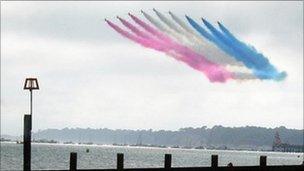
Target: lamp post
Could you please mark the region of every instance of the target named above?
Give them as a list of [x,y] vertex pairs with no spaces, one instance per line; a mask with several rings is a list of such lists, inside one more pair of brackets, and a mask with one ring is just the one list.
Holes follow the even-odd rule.
[[25,114],[24,117],[24,127],[23,146],[23,154],[24,160],[23,165],[24,171],[30,171],[31,169],[31,139],[32,121],[32,91],[34,90],[38,90],[39,88],[37,78],[26,78],[24,85],[24,90],[29,90],[30,92],[30,114]]

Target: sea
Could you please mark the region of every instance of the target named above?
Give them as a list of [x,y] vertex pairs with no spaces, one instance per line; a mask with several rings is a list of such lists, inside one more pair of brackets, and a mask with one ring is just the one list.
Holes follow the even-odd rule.
[[[221,150],[191,149],[167,148],[141,147],[116,146],[108,145],[87,145],[61,144],[33,143],[32,146],[32,169],[69,169],[69,160],[71,152],[77,152],[77,168],[82,169],[108,169],[116,167],[116,157],[117,153],[124,153],[124,168],[139,168],[160,167],[164,167],[164,154],[172,154],[172,167],[186,167],[207,166],[211,166],[211,155],[218,155],[218,162],[220,166],[225,166],[230,162],[235,166],[242,166],[259,165],[259,158],[262,154],[267,156],[267,165],[300,165],[303,161],[303,153],[290,153],[276,152],[254,151],[243,151]],[[10,142],[1,142],[1,147],[0,170],[21,170],[23,166],[23,146],[24,145]]]

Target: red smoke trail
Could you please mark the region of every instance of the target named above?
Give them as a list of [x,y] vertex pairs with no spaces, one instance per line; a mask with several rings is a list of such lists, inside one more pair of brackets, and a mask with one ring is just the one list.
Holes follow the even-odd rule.
[[122,29],[116,25],[106,20],[109,25],[115,30],[119,33],[128,38],[146,47],[161,51],[166,53],[178,60],[180,60],[186,63],[193,68],[200,71],[203,71],[207,76],[211,82],[224,82],[228,79],[232,78],[232,74],[224,68],[220,66],[209,61],[199,54],[196,53],[187,47],[186,47],[175,42],[168,37],[142,21],[130,14],[129,14],[135,22],[136,22],[140,25],[146,30],[157,37],[160,40],[156,40],[156,39],[144,33],[131,24],[124,20],[120,19],[122,23],[138,36],[136,36]]

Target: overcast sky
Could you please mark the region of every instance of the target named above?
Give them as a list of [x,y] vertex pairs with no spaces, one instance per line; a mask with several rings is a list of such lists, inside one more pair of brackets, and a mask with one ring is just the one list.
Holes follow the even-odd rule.
[[[33,130],[52,128],[77,127],[85,128],[140,129],[166,129],[175,130],[182,127],[195,127],[220,125],[227,126],[254,126],[273,127],[282,126],[299,129],[303,129],[303,2],[130,2],[1,2],[1,134],[21,135],[23,126],[23,115],[29,112],[29,92],[22,89],[25,77],[37,77],[40,85],[40,90],[34,93]],[[213,23],[220,21],[226,25],[238,38],[253,45],[260,51],[264,53],[276,67],[289,73],[287,79],[281,82],[267,81],[248,81],[244,82],[230,81],[224,84],[216,83],[210,83],[203,74],[159,52],[144,48],[122,37],[114,31],[104,22],[104,17],[117,23],[116,16],[118,15],[126,19],[128,11],[141,17],[140,9],[154,16],[152,7],[166,14],[169,10],[182,17],[186,14],[199,21],[201,16]]]

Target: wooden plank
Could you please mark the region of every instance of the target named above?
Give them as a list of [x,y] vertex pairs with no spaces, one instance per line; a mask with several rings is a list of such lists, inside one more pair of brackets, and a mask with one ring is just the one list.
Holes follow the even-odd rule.
[[124,154],[122,153],[118,153],[117,156],[117,171],[122,171],[124,168]]
[[26,114],[25,116],[24,114],[24,126],[23,143],[23,170],[26,171],[30,171],[31,169],[31,115]]
[[171,154],[165,154],[164,167],[167,171],[168,170],[171,168],[172,158]]
[[214,168],[218,167],[218,155],[212,155],[211,158],[211,167]]
[[261,167],[265,167],[267,164],[267,156],[260,156],[260,165]]
[[77,169],[77,153],[73,152],[71,152],[70,155],[70,171],[76,171]]

